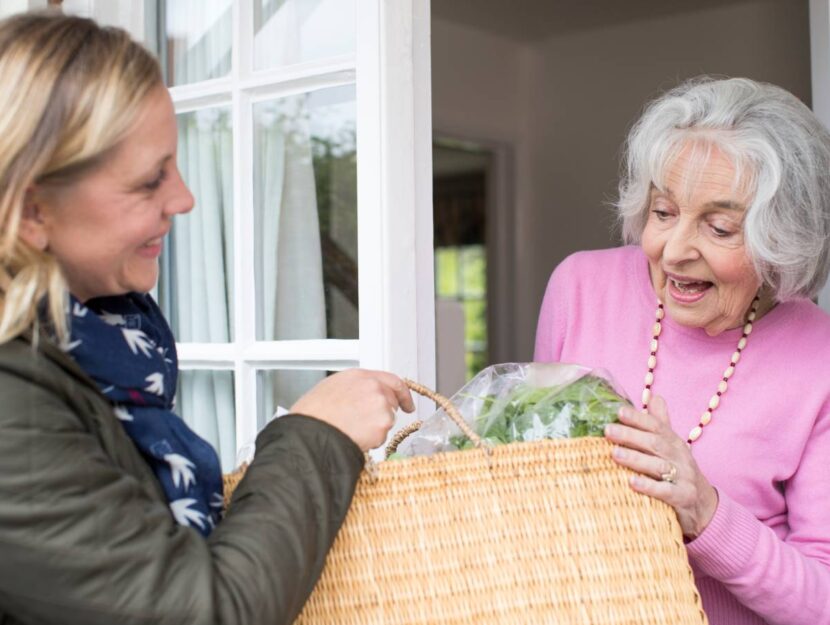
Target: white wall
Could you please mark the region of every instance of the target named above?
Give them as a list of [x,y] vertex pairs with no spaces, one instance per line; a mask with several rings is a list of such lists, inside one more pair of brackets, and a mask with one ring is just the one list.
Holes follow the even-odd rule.
[[523,46],[513,41],[433,17],[432,24],[432,50],[433,126],[439,131],[450,130],[457,133],[470,134],[475,138],[516,142],[520,125],[518,111],[524,107],[520,68]]
[[490,355],[500,362],[513,358],[517,329],[513,325],[516,281],[512,260],[516,243],[515,232],[524,216],[529,213],[532,203],[529,129],[525,112],[530,108],[529,96],[533,91],[529,83],[528,60],[533,51],[529,46],[440,19],[432,18],[432,51],[433,125],[436,135],[473,140],[497,151],[490,174],[496,179],[508,178],[509,188],[496,190],[495,201],[503,213],[489,223],[488,239],[496,252],[498,266],[492,267],[490,326]]
[[461,129],[472,137],[501,138],[516,145],[515,203],[512,208],[515,220],[515,313],[508,323],[515,331],[513,359],[522,360],[531,358],[538,309],[548,276],[558,262],[574,250],[614,246],[613,218],[609,204],[616,194],[620,150],[627,130],[649,98],[683,79],[703,73],[743,76],[778,83],[810,104],[810,57],[807,0],[757,0],[725,7],[571,33],[528,46],[439,20],[433,19],[433,116],[436,128]]

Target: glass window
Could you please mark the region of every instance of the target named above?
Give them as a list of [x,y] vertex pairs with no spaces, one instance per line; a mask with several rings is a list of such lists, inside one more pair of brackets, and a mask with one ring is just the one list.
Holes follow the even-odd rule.
[[234,166],[232,159],[232,134],[229,108],[211,108],[178,115],[178,166],[195,199],[195,208],[189,214],[176,216],[160,262],[161,268],[158,290],[159,302],[179,342],[198,342],[225,343],[233,340],[233,231],[232,190]]
[[358,316],[355,88],[350,85],[259,103],[254,106],[254,162],[255,256],[257,303],[257,340],[338,338],[353,339],[358,337]]
[[257,372],[257,426],[259,430],[273,419],[289,410],[298,399],[320,381],[332,372],[297,369],[284,370],[261,370]]
[[147,37],[149,44],[155,43],[167,86],[175,86],[223,77],[230,73],[232,58],[232,21],[233,0],[159,0],[157,7],[157,32],[154,37]]
[[254,0],[254,69],[264,69],[323,59],[355,52],[356,32],[355,0]]
[[176,402],[176,411],[189,426],[216,449],[221,461],[223,472],[231,471],[236,465],[236,452],[234,375],[232,371],[202,370],[185,370],[180,370]]

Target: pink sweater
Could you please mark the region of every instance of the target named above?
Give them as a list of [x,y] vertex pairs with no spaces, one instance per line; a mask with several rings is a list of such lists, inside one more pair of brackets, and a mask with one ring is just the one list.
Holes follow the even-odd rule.
[[[757,322],[723,400],[692,451],[702,471],[719,492],[719,508],[706,530],[686,548],[711,625],[739,625],[763,623],[816,625],[830,624],[830,317],[808,300],[780,304]],[[656,302],[644,254],[637,246],[573,254],[559,265],[550,279],[538,322],[534,360],[571,362],[605,369],[628,396],[638,402],[643,388]],[[667,317],[661,337],[653,391],[666,399],[674,430],[685,438],[706,407],[740,338],[739,328],[711,338],[702,330],[679,326]]]

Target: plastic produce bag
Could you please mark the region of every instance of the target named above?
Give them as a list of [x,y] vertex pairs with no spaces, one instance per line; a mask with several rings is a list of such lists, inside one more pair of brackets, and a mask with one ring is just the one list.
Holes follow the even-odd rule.
[[[450,398],[464,419],[477,434],[492,445],[560,438],[573,438],[583,436],[602,436],[606,424],[616,421],[620,406],[632,404],[617,388],[606,372],[577,365],[558,363],[507,363],[487,367]],[[424,421],[420,429],[408,437],[399,447],[394,457],[408,457],[473,448],[473,444],[441,409]]]

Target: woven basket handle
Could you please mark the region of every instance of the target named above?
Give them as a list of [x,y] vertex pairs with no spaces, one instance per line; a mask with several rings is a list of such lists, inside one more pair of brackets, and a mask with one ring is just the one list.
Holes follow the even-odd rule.
[[[404,383],[413,391],[432,400],[441,407],[459,428],[474,444],[476,448],[487,447],[484,442],[469,426],[449,399],[438,393],[418,383],[408,379],[403,379]],[[384,450],[387,458],[396,451],[398,446],[410,435],[420,429],[423,423],[421,419],[398,431]]]

